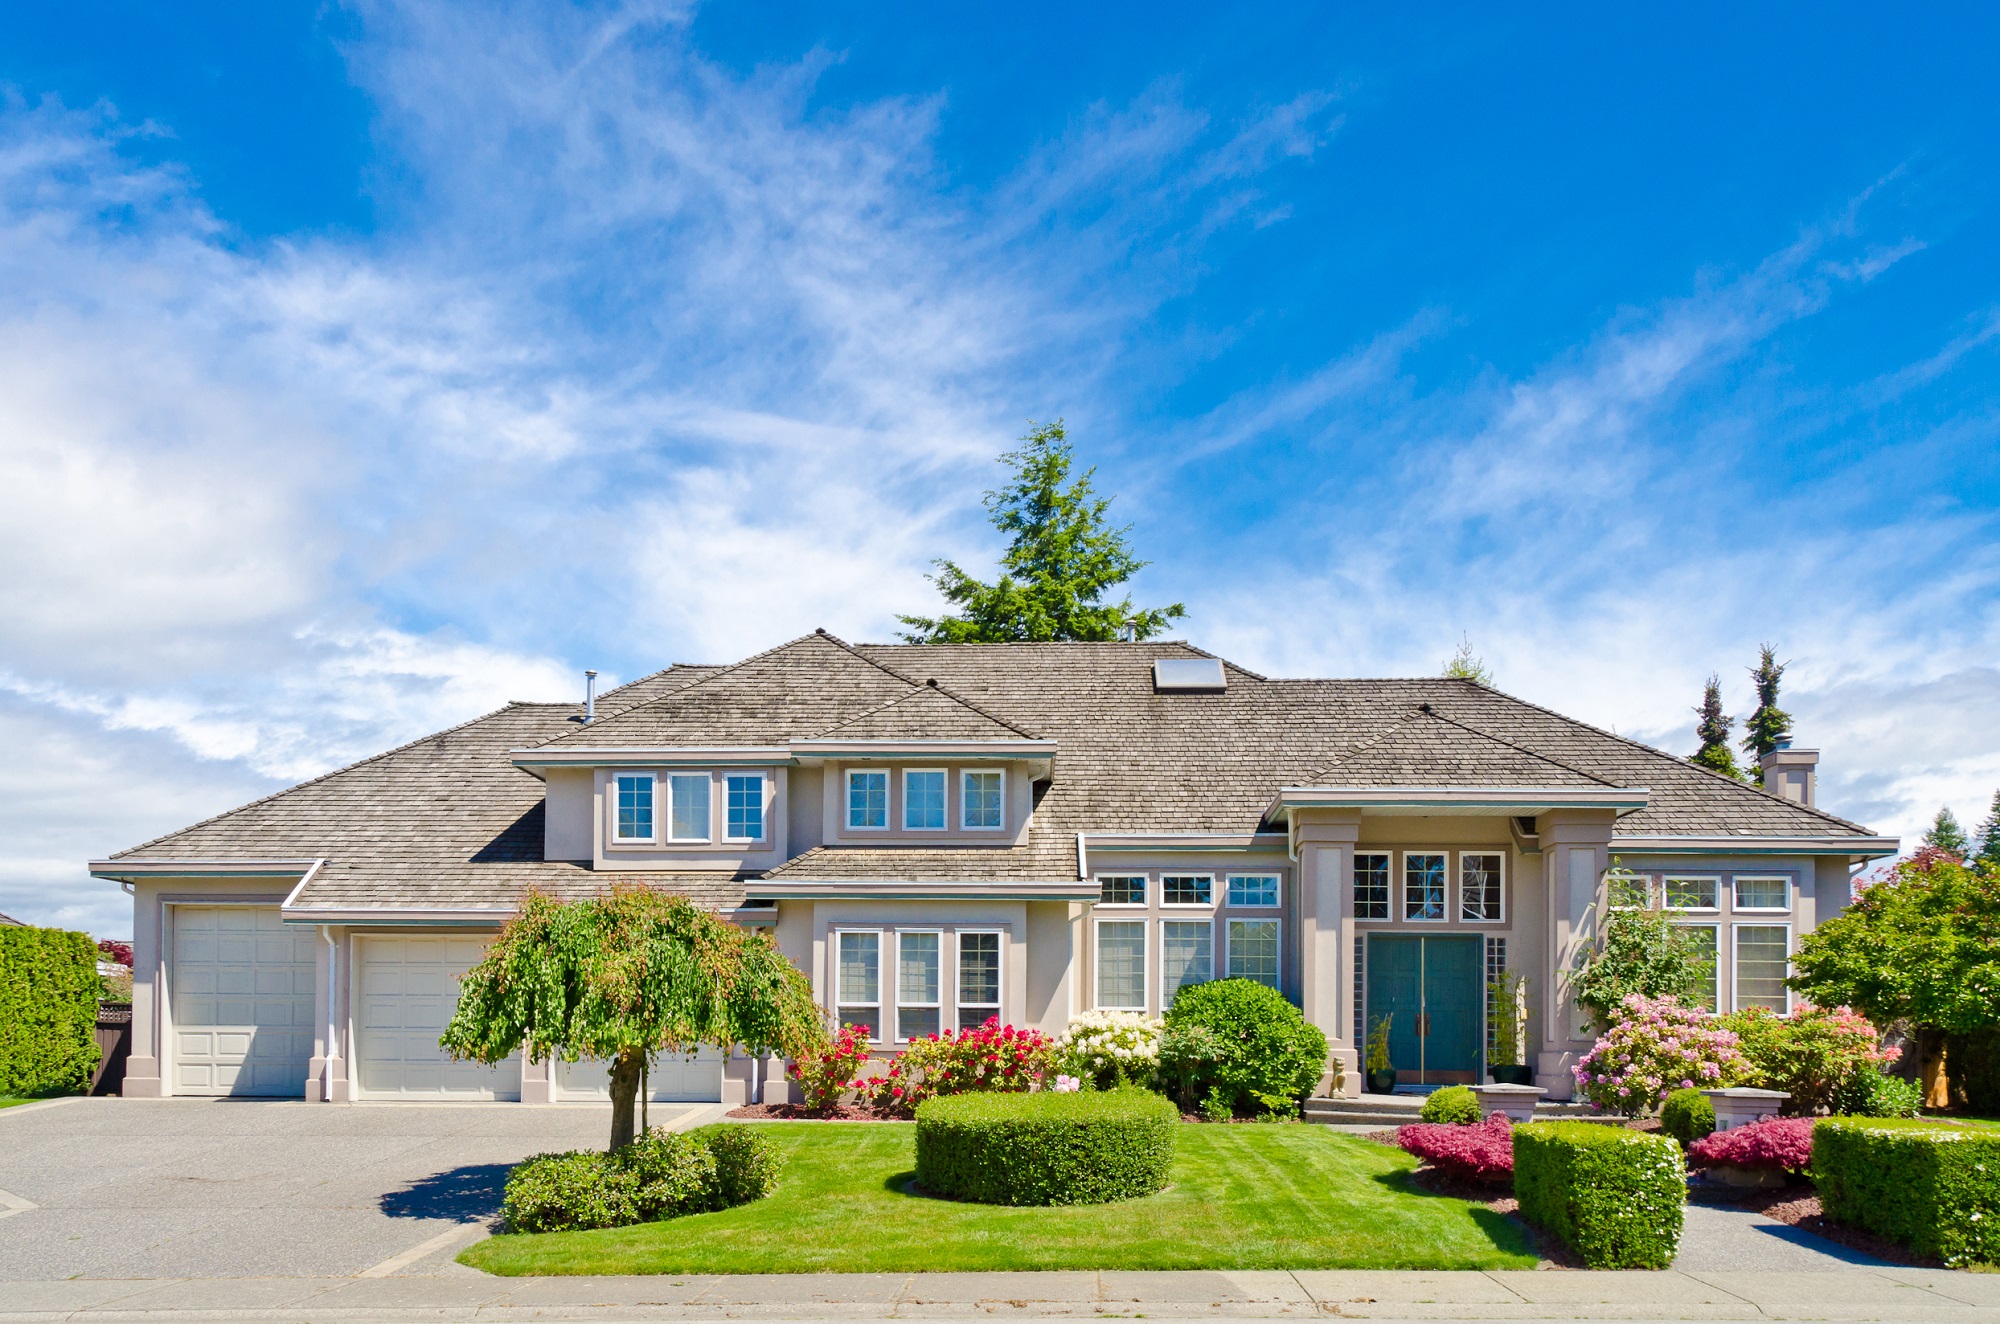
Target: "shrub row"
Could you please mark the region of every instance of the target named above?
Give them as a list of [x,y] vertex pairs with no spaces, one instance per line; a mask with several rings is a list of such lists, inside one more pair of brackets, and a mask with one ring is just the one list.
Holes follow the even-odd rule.
[[930,1192],[984,1203],[1006,1205],[1061,1205],[1100,1203],[1156,1193],[1168,1183],[1179,1112],[1165,1097],[1145,1090],[1124,1088],[1101,1092],[1012,1094],[972,1093],[931,1099],[916,1112],[916,1167],[918,1181]]
[[1514,1187],[1522,1217],[1559,1237],[1591,1268],[1667,1268],[1675,1257],[1683,1223],[1686,1171],[1680,1148],[1670,1137],[1587,1122],[1545,1122],[1517,1126],[1513,1132]]
[[1954,1267],[2000,1262],[2000,1132],[1918,1120],[1830,1118],[1818,1121],[1813,1131],[1811,1172],[1826,1218],[1879,1234]]
[[772,1137],[746,1126],[713,1126],[689,1133],[671,1133],[656,1129],[617,1151],[575,1151],[537,1155],[516,1166],[509,1174],[501,1213],[510,1231],[528,1233],[567,1231],[623,1226],[731,1207],[765,1197],[775,1188],[781,1161]]
[[0,1097],[74,1092],[86,1089],[101,1054],[94,1034],[101,985],[96,968],[98,952],[90,937],[78,932],[10,925],[0,927]]

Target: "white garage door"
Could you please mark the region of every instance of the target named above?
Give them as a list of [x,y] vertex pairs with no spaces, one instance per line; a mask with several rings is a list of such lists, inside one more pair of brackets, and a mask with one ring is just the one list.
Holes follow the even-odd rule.
[[315,958],[313,931],[285,927],[276,906],[176,906],[172,910],[173,939],[169,983],[172,1013],[174,1093],[190,1095],[300,1096],[304,1092],[313,1045]]
[[357,1065],[359,1092],[363,1098],[464,1099],[519,1100],[520,1074],[518,1055],[495,1067],[451,1060],[438,1043],[455,1010],[460,976],[482,956],[488,939],[482,936],[413,936],[357,938]]
[[[724,1056],[718,1049],[702,1048],[692,1060],[679,1055],[662,1054],[654,1059],[648,1077],[651,1100],[666,1102],[719,1102],[721,1098]],[[557,1098],[565,1100],[609,1100],[609,1065],[600,1061],[557,1062],[556,1067]]]

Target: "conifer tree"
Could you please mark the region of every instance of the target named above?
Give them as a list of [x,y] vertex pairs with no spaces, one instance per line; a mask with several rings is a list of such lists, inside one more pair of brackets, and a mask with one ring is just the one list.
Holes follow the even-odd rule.
[[1493,674],[1481,658],[1474,653],[1468,635],[1463,635],[1459,648],[1446,663],[1441,674],[1446,678],[1466,679],[1490,688],[1493,683]]
[[1924,845],[1950,852],[1963,861],[1968,853],[1968,843],[1965,832],[1947,805],[1940,809],[1930,829],[1924,834]]
[[1729,744],[1729,735],[1735,720],[1723,712],[1719,676],[1712,674],[1705,683],[1703,702],[1694,710],[1700,717],[1696,731],[1702,745],[1688,761],[1737,780],[1743,780],[1743,775],[1736,762]]
[[1757,690],[1758,706],[1745,724],[1746,734],[1741,746],[1761,759],[1791,737],[1792,723],[1791,716],[1777,707],[1780,681],[1788,663],[1777,663],[1772,645],[1760,645],[1760,662],[1750,673]]
[[1982,863],[2000,869],[2000,790],[1996,790],[1987,817],[1979,826],[1976,839],[1972,844],[1976,850],[1972,862]]

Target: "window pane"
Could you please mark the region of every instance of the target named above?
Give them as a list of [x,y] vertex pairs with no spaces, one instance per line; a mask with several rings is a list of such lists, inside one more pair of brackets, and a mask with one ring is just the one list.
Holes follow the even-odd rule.
[[1718,881],[1714,878],[1690,877],[1667,877],[1664,881],[1665,903],[1667,908],[1689,910],[1717,908],[1717,895]]
[[1718,1011],[1717,980],[1718,971],[1717,952],[1718,932],[1716,926],[1710,925],[1684,926],[1687,932],[1696,939],[1703,952],[1707,967],[1705,982],[1696,989],[1697,1004],[1709,1012]]
[[1277,920],[1231,921],[1228,930],[1228,973],[1230,977],[1250,979],[1276,989],[1278,985],[1279,927]]
[[915,830],[943,829],[946,825],[945,792],[945,773],[941,771],[918,771],[905,773],[904,786],[905,828]]
[[1612,871],[1606,875],[1607,894],[1610,907],[1614,909],[1645,909],[1651,905],[1652,881],[1650,876],[1632,874],[1620,871]]
[[1388,920],[1390,916],[1390,880],[1391,858],[1388,854],[1357,854],[1355,858],[1355,918],[1360,919]]
[[1441,920],[1445,918],[1445,884],[1446,856],[1442,854],[1410,854],[1405,857],[1405,920]]
[[1003,823],[1002,791],[1004,776],[1000,771],[987,772],[967,772],[963,779],[963,806],[964,826],[968,828],[1000,828]]
[[1473,921],[1498,921],[1501,917],[1501,857],[1495,854],[1467,854],[1461,854],[1461,919]]
[[941,1011],[940,1007],[911,1007],[906,1006],[898,1008],[897,1019],[897,1037],[906,1041],[939,1035]]
[[1099,1006],[1143,1010],[1146,1004],[1145,987],[1145,922],[1106,922],[1098,924],[1097,977]]
[[1211,956],[1212,926],[1207,922],[1164,921],[1162,925],[1162,1009],[1170,1006],[1177,991],[1182,984],[1206,982],[1212,978],[1212,961]]
[[1784,981],[1788,973],[1787,958],[1788,932],[1784,926],[1741,926],[1735,929],[1736,950],[1735,1003],[1737,1009],[1753,1006],[1763,1006],[1780,1013],[1787,1011],[1788,1004]]
[[1237,907],[1276,907],[1279,903],[1279,878],[1274,875],[1240,875],[1231,877],[1228,881],[1228,904]]
[[937,933],[904,933],[899,939],[898,1003],[935,1003],[939,1001],[940,977],[940,939]]
[[875,1004],[879,1002],[879,935],[874,933],[848,933],[839,934],[838,973],[838,1001],[843,1004]]
[[708,774],[676,775],[670,778],[670,788],[672,815],[672,837],[677,840],[708,840],[710,832],[710,778]]
[[881,828],[887,826],[887,772],[859,772],[849,774],[847,823],[849,827],[864,828]]
[[1212,899],[1212,878],[1208,876],[1177,876],[1169,875],[1162,878],[1162,902],[1168,905],[1209,905]]
[[745,840],[761,840],[763,836],[764,798],[764,781],[762,775],[732,775],[727,778],[727,834],[730,838]]
[[958,993],[960,1028],[977,1027],[989,1016],[996,1014],[1000,1000],[1000,936],[995,933],[967,933],[959,935]]
[[1740,877],[1735,880],[1735,904],[1738,909],[1788,910],[1789,906],[1789,884],[1786,878],[1748,878]]
[[620,839],[650,840],[654,836],[653,819],[654,779],[648,776],[618,776],[617,781],[617,821],[616,836]]
[[1101,878],[1101,902],[1105,904],[1126,904],[1141,905],[1145,903],[1146,880],[1144,876],[1117,876]]

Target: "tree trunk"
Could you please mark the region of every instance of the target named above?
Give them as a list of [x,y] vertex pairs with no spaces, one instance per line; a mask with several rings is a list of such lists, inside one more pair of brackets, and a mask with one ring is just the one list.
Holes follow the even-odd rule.
[[1946,1060],[1946,1039],[1942,1033],[1928,1027],[1920,1027],[1918,1033],[1920,1072],[1920,1084],[1923,1094],[1923,1107],[1929,1109],[1950,1107],[1950,1099]]
[[610,1090],[613,1108],[610,1149],[616,1150],[633,1142],[635,1138],[635,1106],[646,1059],[644,1051],[638,1048],[624,1048],[613,1062],[610,1079]]

